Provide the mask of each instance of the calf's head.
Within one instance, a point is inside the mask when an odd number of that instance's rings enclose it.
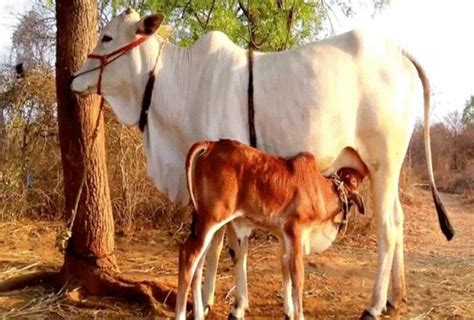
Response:
[[[365,177],[356,170],[349,168],[343,168],[338,171],[338,175],[344,184],[347,191],[347,197],[349,202],[349,206],[352,206],[352,203],[356,205],[360,213],[365,213],[365,206],[364,201],[362,197],[359,193],[358,190],[362,183],[364,178]]]

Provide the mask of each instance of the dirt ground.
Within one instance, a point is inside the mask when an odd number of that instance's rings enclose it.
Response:
[[[405,232],[405,251],[408,300],[394,318],[405,319],[474,319],[474,204],[465,203],[459,196],[446,194],[442,197],[456,231],[456,237],[448,243],[439,230],[437,219],[429,194],[425,191],[418,191],[404,206],[406,215]],[[305,315],[307,319],[356,319],[369,301],[377,263],[375,236],[373,232],[357,241],[357,237],[336,244],[321,255],[314,254],[305,258],[306,273],[304,299]],[[0,294],[0,318],[42,318],[46,319],[77,318],[110,318],[117,319],[150,317],[149,311],[140,304],[130,304],[118,299],[88,297],[80,302],[71,303],[66,292],[53,292],[37,287]],[[30,220],[0,224],[0,280],[37,270],[56,270],[61,266],[62,258],[54,247],[54,236],[61,223],[39,222]],[[187,232],[186,228],[175,227],[171,230],[140,230],[128,237],[116,237],[116,251],[120,268],[125,273],[153,276],[176,287],[177,277],[177,246]],[[283,319],[281,276],[278,255],[278,243],[264,238],[251,242],[248,272],[251,309],[246,319]],[[208,319],[224,319],[231,307],[233,296],[233,277],[230,257],[224,253],[221,258],[217,287],[216,305]]]

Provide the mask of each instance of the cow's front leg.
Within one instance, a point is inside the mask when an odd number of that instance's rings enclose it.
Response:
[[[387,301],[387,295],[394,253],[398,237],[398,225],[394,218],[395,201],[398,193],[398,174],[394,174],[380,168],[373,176],[371,181],[374,198],[374,212],[376,220],[378,255],[378,265],[376,278],[373,290],[372,299],[369,306],[363,313],[360,318],[365,320],[374,319],[378,316],[385,310]]]

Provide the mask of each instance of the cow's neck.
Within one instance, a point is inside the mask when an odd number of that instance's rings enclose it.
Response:
[[[164,48],[157,68],[155,89],[153,95],[148,118],[148,126],[144,139],[144,144],[148,161],[148,172],[158,189],[168,194],[172,201],[187,202],[187,194],[184,173],[184,162],[187,150],[197,140],[217,140],[221,138],[231,138],[242,141],[248,141],[247,106],[247,85],[248,75],[246,51],[237,47],[228,40],[222,39],[222,35],[214,33],[206,36],[190,48],[182,48],[169,44]]]
[[[149,73],[154,68],[159,51],[159,43],[157,39],[151,38],[139,46],[137,50],[130,52],[128,57],[124,57],[120,59],[130,59],[130,63],[122,63],[116,67],[127,69],[121,71],[129,76],[120,84],[112,88],[108,88],[104,93],[104,97],[114,110],[120,121],[128,125],[134,125],[138,123],[139,117],[141,112],[143,96],[145,91],[146,84],[149,78]]]

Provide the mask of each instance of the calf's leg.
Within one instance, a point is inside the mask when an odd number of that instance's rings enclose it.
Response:
[[[197,266],[192,282],[193,297],[193,301],[194,319],[204,319],[205,313],[203,307],[201,287],[202,279],[202,275],[203,267],[207,250],[206,250],[201,257]]]
[[[217,271],[218,263],[221,253],[223,245],[223,241],[225,233],[226,228],[223,227],[217,231],[211,243],[207,254],[206,255],[206,266],[204,280],[203,291],[203,300],[204,312],[207,313],[212,307],[214,303],[215,289]]]
[[[229,251],[233,260],[234,264],[235,277],[236,285],[234,305],[229,315],[229,318],[236,319],[243,319],[245,314],[245,310],[247,310],[249,306],[247,286],[247,267],[248,245],[248,241],[251,231],[252,230],[236,221],[234,221],[228,225],[228,237]]]
[[[289,265],[292,287],[292,298],[294,310],[294,316],[289,318],[297,320],[304,319],[303,304],[304,267],[301,237],[297,226],[286,227],[284,238],[286,251],[289,253]]]
[[[176,319],[183,320],[186,318],[186,302],[190,287],[191,282],[194,278],[195,272],[207,248],[215,233],[224,225],[234,217],[231,217],[221,222],[208,221],[212,218],[212,214],[204,215],[202,220],[197,221],[198,214],[193,211],[193,230],[191,230],[191,234],[186,240],[181,247],[179,257],[178,287],[176,307]],[[194,309],[197,310],[199,315],[203,315],[202,306],[202,301],[199,301],[199,304],[194,303]],[[200,295],[198,295],[198,299],[200,299]]]
[[[284,239],[280,239],[280,244],[281,264],[283,280],[283,300],[285,319],[290,319],[293,317],[294,311],[292,295],[292,284],[290,271],[289,260],[289,253],[285,248],[285,244]]]

